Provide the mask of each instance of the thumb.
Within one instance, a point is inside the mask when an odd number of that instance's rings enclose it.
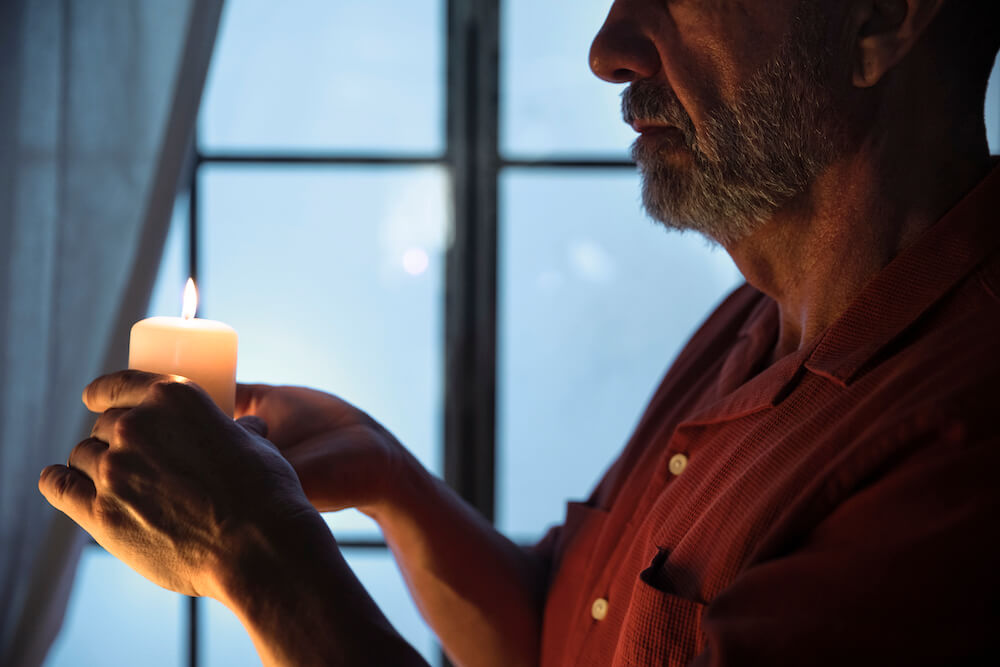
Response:
[[[268,426],[266,422],[259,417],[252,415],[246,415],[236,420],[236,423],[251,432],[266,438],[268,433]]]
[[[256,412],[259,405],[262,400],[272,388],[268,385],[262,384],[251,384],[237,383],[236,388],[235,415],[239,417]]]

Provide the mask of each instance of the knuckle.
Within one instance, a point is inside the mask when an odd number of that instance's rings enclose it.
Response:
[[[87,446],[91,439],[87,439],[74,446],[69,455],[67,462],[68,466],[79,467],[76,463],[79,463],[81,457],[85,452]]]
[[[113,439],[119,443],[128,443],[133,439],[133,435],[135,431],[134,418],[126,414],[119,417],[115,420],[112,429]]]
[[[185,387],[184,383],[170,380],[166,380],[155,383],[151,389],[151,397],[155,400],[160,401],[164,400],[169,401],[182,397],[185,393]]]
[[[102,376],[94,380],[84,389],[83,396],[84,403],[92,409],[104,409],[108,407],[130,407],[126,404],[132,403],[141,395],[144,388],[160,376],[133,369],[129,369]]]
[[[123,391],[122,380],[115,381],[109,382],[108,381],[106,390],[109,402],[113,405],[117,404]]]
[[[106,411],[98,415],[94,422],[91,432],[91,436],[94,437],[107,431],[109,419],[107,411]]]
[[[73,476],[69,474],[69,470],[60,470],[54,473],[53,472],[52,486],[58,496],[66,495],[72,487],[73,481]]]
[[[113,452],[108,452],[100,461],[97,472],[99,485],[112,495],[119,496],[123,494],[127,489],[127,485],[128,475],[122,460],[120,456]]]
[[[192,401],[197,401],[201,390],[198,386],[189,380],[185,379],[173,379],[161,381],[155,384],[152,388],[151,398],[157,402],[164,402],[170,404],[190,405]]]
[[[106,377],[106,391],[108,400],[111,405],[117,406],[127,397],[129,388],[134,385],[136,378],[136,371],[132,370],[126,370]]]
[[[75,487],[80,483],[80,475],[72,469],[60,466],[52,468],[48,474],[46,484],[50,495],[56,498],[61,498],[65,496],[71,496],[74,492]]]
[[[74,446],[70,452],[67,461],[68,465],[72,465],[75,460],[77,460],[80,454],[83,450],[83,447],[88,440],[89,439],[85,439]]]
[[[118,445],[130,446],[134,447],[142,444],[145,437],[149,430],[146,424],[149,414],[141,408],[134,408],[109,416],[109,419],[113,419],[112,432],[112,440]]]
[[[117,386],[120,391],[125,389],[143,384],[147,382],[150,374],[136,369],[128,369],[119,372],[115,377]]]

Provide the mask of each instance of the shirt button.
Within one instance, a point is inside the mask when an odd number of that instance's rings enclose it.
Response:
[[[593,602],[591,610],[592,616],[595,620],[599,621],[604,619],[608,612],[608,601],[603,598],[598,598]]]
[[[670,458],[669,465],[669,470],[673,475],[678,476],[684,472],[688,464],[688,457],[679,453]]]

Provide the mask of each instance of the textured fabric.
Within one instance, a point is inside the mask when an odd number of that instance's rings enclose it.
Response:
[[[47,503],[37,489],[38,474],[45,465],[66,460],[72,446],[88,434],[92,420],[79,399],[81,390],[96,374],[125,366],[129,325],[144,314],[190,141],[221,7],[221,0],[169,2],[8,0],[0,1],[0,546],[0,665],[26,667],[41,664],[61,622],[82,542],[80,529]]]
[[[777,304],[748,285],[736,290],[703,325],[668,372],[624,452],[607,473],[587,503],[571,503],[564,525],[551,531],[535,549],[551,560],[551,579],[544,620],[542,659],[543,667],[598,665],[796,666],[1000,664],[1000,575],[996,572],[1000,545],[1000,437],[996,421],[1000,413],[1000,214],[999,167],[964,200],[875,276],[832,326],[803,349],[765,368],[778,333]],[[598,597],[609,601],[605,619],[594,620],[590,606]],[[669,463],[678,453],[687,457],[687,466],[676,476]]]

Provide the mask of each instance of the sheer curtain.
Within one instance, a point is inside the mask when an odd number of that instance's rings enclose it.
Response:
[[[78,398],[84,385],[95,375],[125,365],[128,325],[143,314],[150,293],[187,150],[216,33],[222,0],[173,0],[153,3],[128,0],[3,0],[0,9],[0,546],[0,665],[40,665],[61,623],[83,536],[37,493],[37,477],[44,464],[64,461],[73,445],[88,433],[90,420]]]

